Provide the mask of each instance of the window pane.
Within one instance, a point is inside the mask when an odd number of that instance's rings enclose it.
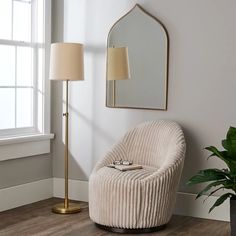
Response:
[[[0,107],[1,111],[0,120],[0,129],[6,129],[15,128],[15,89],[11,88],[0,88]]]
[[[17,128],[24,127],[32,127],[33,125],[33,89],[29,88],[18,88],[17,91],[17,120],[16,125],[17,123]]]
[[[43,43],[44,41],[44,0],[38,0],[37,3],[38,3],[37,20],[37,42]]]
[[[39,132],[43,132],[43,96],[41,92],[38,92],[38,128]]]
[[[14,86],[15,84],[15,48],[14,46],[0,45],[0,86]]]
[[[33,62],[32,57],[33,57],[32,52],[33,54],[33,49],[28,47],[17,47],[17,85],[20,86],[32,86],[33,84],[33,65],[32,67]]]
[[[3,39],[11,39],[12,25],[12,1],[8,0],[0,0],[0,34],[0,38]]]
[[[13,8],[13,38],[14,40],[25,41],[31,41],[31,4],[27,2],[14,1]]]
[[[43,51],[44,53],[43,49],[39,49],[38,52],[38,90],[42,92],[43,92],[43,70],[44,72],[43,64],[44,66],[43,55],[44,54]]]

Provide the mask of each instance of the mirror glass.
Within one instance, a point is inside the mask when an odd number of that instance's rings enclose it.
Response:
[[[138,5],[136,5],[133,9],[115,23],[111,29],[108,36],[107,47],[127,47],[130,67],[130,79],[124,80],[107,81],[106,104],[109,107],[133,108],[148,109],[157,109],[166,110],[167,106],[167,89],[168,55],[168,36],[166,30],[161,22],[146,12],[143,8]]]

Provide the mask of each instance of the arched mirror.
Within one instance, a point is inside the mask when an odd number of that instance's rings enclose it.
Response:
[[[130,72],[130,79],[124,80],[107,80],[106,101],[107,107],[128,108],[151,109],[167,110],[167,88],[168,66],[168,35],[166,30],[162,23],[154,17],[149,14],[141,7],[137,4],[134,8],[116,22],[111,29],[108,36],[107,46],[108,48],[115,47],[128,47],[128,53]]]

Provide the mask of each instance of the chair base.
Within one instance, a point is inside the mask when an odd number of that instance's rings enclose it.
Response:
[[[158,231],[163,230],[166,226],[166,224],[155,227],[147,228],[143,228],[131,229],[121,228],[111,227],[95,223],[96,226],[101,229],[115,233],[126,234],[138,234],[149,233]]]

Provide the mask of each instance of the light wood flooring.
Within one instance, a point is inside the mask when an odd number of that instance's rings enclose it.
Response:
[[[121,234],[110,233],[97,228],[91,220],[90,220],[88,212],[88,204],[81,202],[82,211],[78,214],[66,215],[60,215],[51,213],[51,207],[62,200],[53,197],[52,199],[50,199],[31,204],[11,210],[0,213],[0,236],[109,236],[107,235],[115,236]],[[200,219],[190,217],[174,215],[165,230],[154,233],[144,234],[140,234],[138,235],[157,236],[230,236],[230,228],[229,223],[225,222]]]

